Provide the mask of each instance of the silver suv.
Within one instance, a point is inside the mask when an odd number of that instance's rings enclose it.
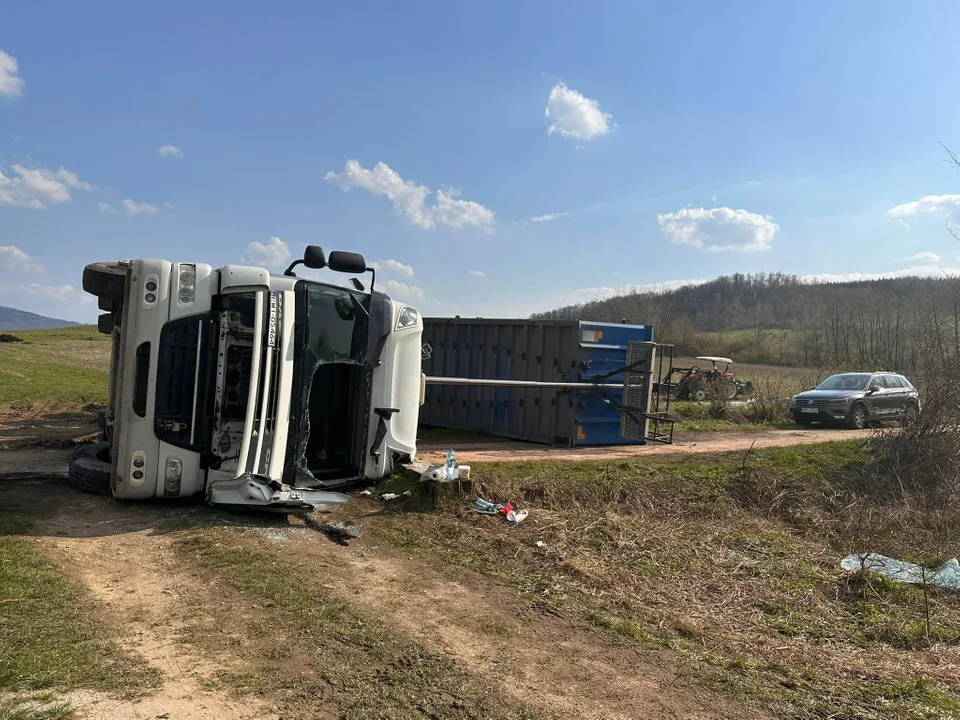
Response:
[[[791,399],[790,412],[796,424],[808,425],[814,422],[839,422],[855,429],[865,429],[871,422],[892,419],[901,420],[919,411],[920,405],[917,390],[903,375],[886,372],[870,373],[844,373],[830,376],[812,390],[798,394]]]

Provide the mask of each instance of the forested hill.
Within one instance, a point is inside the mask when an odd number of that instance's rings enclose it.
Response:
[[[915,277],[840,283],[809,283],[787,274],[725,275],[709,282],[661,293],[623,293],[606,300],[565,307],[535,316],[539,318],[569,318],[654,325],[658,341],[676,343],[682,352],[738,353],[736,360],[790,364],[852,363],[906,369],[915,362],[917,349],[932,343],[949,348],[955,355],[960,347],[960,279]]]

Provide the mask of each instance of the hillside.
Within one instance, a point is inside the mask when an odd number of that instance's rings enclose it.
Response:
[[[53,329],[78,325],[78,323],[49,317],[5,306],[0,306],[0,331],[34,330],[39,329]]]
[[[622,293],[607,300],[569,306],[535,316],[539,318],[570,318],[655,325],[658,341],[674,343],[683,354],[715,353],[732,354],[737,361],[804,366],[881,367],[908,371],[916,367],[925,348],[956,359],[960,351],[960,279],[914,277],[842,283],[809,283],[789,274],[726,275],[704,284],[659,293]]]

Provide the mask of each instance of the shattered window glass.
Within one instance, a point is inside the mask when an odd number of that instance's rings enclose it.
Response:
[[[319,362],[365,362],[367,346],[367,328],[369,320],[369,296],[342,288],[316,284],[304,283],[307,317],[305,343]]]

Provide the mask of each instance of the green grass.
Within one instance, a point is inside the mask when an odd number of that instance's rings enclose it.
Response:
[[[34,541],[23,534],[29,529],[26,524],[6,513],[0,512],[0,699],[0,718],[25,718],[64,717],[65,706],[57,710],[58,703],[45,702],[38,710],[30,700],[38,691],[86,688],[132,694],[156,684],[157,679],[142,660],[125,652],[111,641],[109,627],[104,624],[91,600],[55,565],[43,557]]]
[[[914,527],[887,522],[903,508],[875,492],[863,471],[874,450],[870,442],[850,441],[713,456],[669,456],[617,462],[473,464],[474,488],[493,502],[511,500],[532,511],[528,521],[517,527],[469,512],[465,500],[445,502],[436,509],[417,496],[383,510],[384,533],[393,544],[446,563],[467,567],[513,586],[523,597],[627,639],[672,651],[690,675],[721,691],[765,703],[771,714],[787,717],[960,718],[952,699],[960,689],[924,650],[932,642],[960,648],[960,599],[945,590],[930,593],[931,633],[926,635],[923,590],[871,577],[840,572],[839,560],[850,551],[876,550],[892,554],[907,547],[931,562],[937,554]]]
[[[301,713],[319,704],[336,706],[342,719],[390,718],[396,720],[427,718],[463,719],[472,718],[531,720],[539,716],[521,702],[504,703],[487,693],[484,683],[451,659],[430,652],[401,631],[361,612],[326,589],[315,567],[309,573],[268,552],[247,545],[236,534],[224,529],[188,533],[174,543],[179,558],[199,568],[206,578],[212,573],[243,593],[245,602],[255,601],[271,608],[260,623],[248,621],[250,634],[261,644],[258,653],[246,653],[261,658],[257,667],[221,677],[233,689],[259,694],[276,693]],[[210,650],[222,651],[222,636],[200,627],[191,639]],[[295,673],[284,661],[297,656]]]
[[[92,402],[106,401],[110,346],[110,338],[97,332],[96,327],[79,326],[61,329],[27,331],[13,333],[25,342],[0,344],[0,405],[40,402],[49,403],[58,408],[73,410]]]

